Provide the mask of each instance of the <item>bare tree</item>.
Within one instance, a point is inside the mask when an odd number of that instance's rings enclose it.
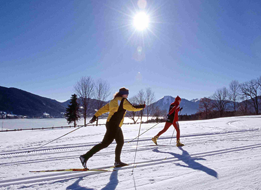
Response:
[[[147,116],[147,122],[148,120],[149,114],[150,116],[153,110],[153,107],[152,102],[153,102],[155,97],[154,92],[152,92],[151,88],[147,88],[146,90],[145,97],[146,108],[145,108]]]
[[[95,99],[97,100],[95,105],[95,109],[99,109],[105,105],[106,103],[104,102],[108,97],[110,94],[110,89],[109,84],[105,81],[101,79],[99,79],[96,84],[95,87]],[[98,125],[98,119],[97,117],[96,125]]]
[[[153,116],[156,117],[156,121],[158,124],[159,120],[159,117],[164,116],[168,115],[167,114],[167,111],[165,110],[161,110],[158,106],[154,108],[153,112]]]
[[[134,124],[136,124],[140,117],[139,118],[140,114],[138,112],[130,111],[129,110],[126,114],[126,116],[128,116],[132,121],[133,119]],[[132,103],[131,104],[135,105],[139,103],[137,102],[138,98],[134,96],[135,97],[133,97],[128,100]]]
[[[249,111],[249,104],[247,100],[248,99],[246,95],[243,94],[240,98],[241,99],[241,103],[239,105],[238,110],[244,115],[246,115]]]
[[[233,103],[233,108],[235,113],[237,111],[237,107],[238,103],[237,102],[239,94],[240,89],[240,85],[239,85],[238,81],[235,80],[231,82],[229,88],[229,96]]]
[[[94,93],[94,83],[91,77],[82,77],[80,81],[79,80],[75,86],[75,90],[80,100],[81,105],[83,108],[84,125],[86,126],[86,118],[87,118],[91,102],[90,101],[92,97],[93,99]]]
[[[259,87],[259,93],[260,91],[259,96],[259,108],[261,108],[261,96],[260,98],[261,90],[261,75],[257,80]]]
[[[135,95],[136,99],[136,102],[139,104],[144,104],[145,102],[145,94],[143,90],[140,90],[136,96]],[[144,110],[140,110],[142,111],[139,111],[141,117],[141,121],[142,123],[142,119],[144,112]]]
[[[261,88],[261,75],[257,80],[257,81],[259,85],[260,90]]]
[[[216,108],[218,112],[219,110],[220,116],[221,117],[222,117],[227,108],[228,100],[227,102],[228,98],[228,92],[227,88],[223,87],[225,88],[219,89],[214,93],[213,98],[214,99],[213,104],[214,108]]]
[[[209,114],[212,110],[213,109],[212,100],[208,98],[204,97],[205,98],[200,99],[199,106],[199,111],[204,113],[205,114],[205,118],[207,119]]]
[[[248,82],[246,82],[240,85],[240,87],[242,94],[243,94],[249,98],[250,98],[256,114],[258,115],[259,113],[259,108],[258,95],[258,91],[260,87],[258,80],[252,80]]]
[[[260,96],[261,92],[261,76],[257,79],[259,86],[259,92],[260,92],[259,96]],[[259,97],[259,109],[261,108],[261,97]]]

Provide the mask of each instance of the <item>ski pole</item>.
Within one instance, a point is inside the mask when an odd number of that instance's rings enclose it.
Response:
[[[47,143],[40,146],[30,151],[27,152],[29,153],[35,151],[35,150],[43,147],[46,146],[46,145],[52,143],[50,142],[54,142],[54,141],[59,139],[77,130],[85,126],[85,125],[83,125],[79,127],[61,136],[55,139],[48,142]],[[89,123],[86,125],[87,126],[91,123]]]
[[[128,143],[132,142],[134,140],[148,131],[153,128],[157,125],[159,124],[159,122],[157,123],[145,131],[141,134],[130,141]]]
[[[141,117],[141,121],[139,129],[137,142],[136,147],[134,159],[134,160],[133,164],[134,162],[133,167],[132,174],[133,174],[136,161],[136,157],[138,145],[139,140],[140,132],[142,121],[142,114]]]

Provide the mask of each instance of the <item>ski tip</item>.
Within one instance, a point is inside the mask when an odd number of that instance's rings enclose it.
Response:
[[[82,168],[84,169],[80,168],[81,169],[75,168],[71,168],[73,169],[62,169],[50,170],[46,170],[32,171],[28,171],[32,173],[47,172],[65,172],[68,171],[66,172],[71,171],[87,171],[90,169],[86,168],[88,169]]]

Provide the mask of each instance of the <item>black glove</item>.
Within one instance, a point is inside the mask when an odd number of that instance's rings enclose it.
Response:
[[[182,106],[180,109],[180,112],[183,108]]]
[[[141,104],[139,105],[134,106],[132,107],[139,108],[145,108],[147,106],[145,104]]]
[[[89,122],[90,123],[92,123],[96,121],[97,117],[96,118],[95,114]]]

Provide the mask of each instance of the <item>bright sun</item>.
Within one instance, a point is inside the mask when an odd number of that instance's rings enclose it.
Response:
[[[134,17],[133,24],[136,29],[140,31],[144,30],[144,29],[148,28],[149,24],[149,18],[147,14],[143,12],[141,12],[137,14]]]

